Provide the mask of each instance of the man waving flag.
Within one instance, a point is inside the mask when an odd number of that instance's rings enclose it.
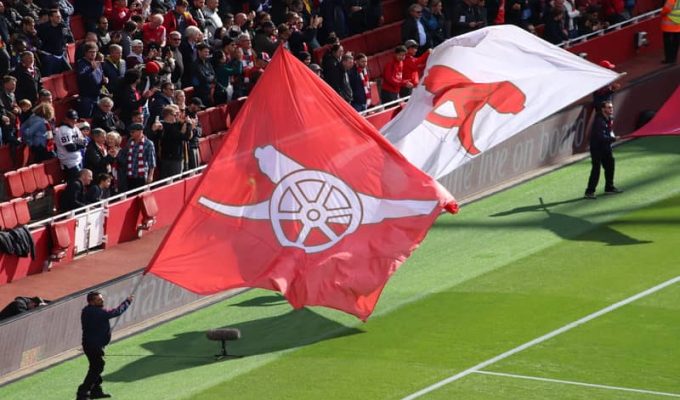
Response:
[[[345,311],[365,320],[371,313],[386,282],[424,238],[429,228],[444,208],[454,213],[458,208],[453,197],[434,180],[413,166],[328,86],[287,51],[279,49],[238,115],[223,145],[203,175],[189,202],[176,221],[146,271],[198,293],[209,294],[236,287],[256,287],[280,291],[296,309],[307,305],[321,305]]]
[[[482,29],[450,39],[437,47],[429,57],[422,83],[417,87],[404,110],[382,129],[382,133],[415,165],[435,178],[443,177],[474,157],[515,135],[524,129],[599,88],[617,79],[616,73],[591,63],[512,25],[501,25]]]

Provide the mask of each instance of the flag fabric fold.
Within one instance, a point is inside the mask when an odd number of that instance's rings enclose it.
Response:
[[[293,306],[320,305],[348,312],[364,320],[370,315],[387,280],[416,248],[443,209],[455,212],[458,207],[453,197],[433,179],[409,163],[387,140],[322,81],[287,51],[279,49],[236,118],[222,146],[205,171],[189,201],[169,231],[146,271],[197,293],[209,294],[236,287],[257,287],[281,292]]]
[[[403,111],[382,129],[382,133],[412,163],[435,178],[443,177],[466,162],[564,107],[617,79],[616,73],[589,62],[512,25],[489,27],[452,38],[435,48],[428,60],[424,76]]]
[[[678,87],[651,120],[639,129],[626,137],[642,137],[649,136],[672,135],[680,135],[680,119],[678,116],[678,109],[680,109],[680,87]]]

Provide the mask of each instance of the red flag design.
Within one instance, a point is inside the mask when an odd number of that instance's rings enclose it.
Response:
[[[321,305],[348,312],[364,320],[370,315],[387,280],[419,244],[443,208],[456,213],[457,207],[454,198],[434,180],[413,166],[388,142],[329,87],[287,51],[279,49],[235,120],[223,145],[206,170],[190,200],[170,230],[146,271],[200,294],[209,294],[236,287],[257,287],[281,292],[295,308],[311,305]]]

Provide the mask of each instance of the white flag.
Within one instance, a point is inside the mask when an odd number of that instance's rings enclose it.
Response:
[[[435,178],[444,176],[471,159],[575,101],[614,81],[618,75],[614,72],[596,65],[512,25],[490,27],[452,38],[435,48],[428,60],[424,76],[404,110],[382,129],[382,133],[412,163]]]

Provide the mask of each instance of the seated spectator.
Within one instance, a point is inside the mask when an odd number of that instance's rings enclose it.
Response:
[[[70,211],[84,206],[88,204],[87,193],[87,188],[91,183],[93,178],[92,171],[88,169],[81,169],[74,179],[70,179],[60,198],[60,203],[59,212],[65,212]]]
[[[160,14],[154,14],[149,18],[149,22],[143,24],[141,30],[143,38],[144,43],[155,43],[161,46],[165,46],[166,42],[166,29],[163,25],[163,16]]]
[[[7,319],[17,315],[31,311],[38,307],[47,305],[50,301],[43,300],[39,297],[17,297],[0,311],[0,320]]]
[[[55,146],[51,122],[54,118],[54,109],[51,104],[45,103],[40,103],[33,109],[33,113],[20,127],[21,136],[24,143],[29,147],[30,157],[34,164],[56,157]]]
[[[95,177],[91,185],[88,187],[86,197],[87,203],[96,203],[103,200],[109,198],[111,194],[110,190],[113,178],[111,174],[105,173],[98,173]]]
[[[85,149],[86,139],[82,134],[80,130],[76,125],[79,118],[78,113],[74,110],[68,110],[63,121],[62,125],[57,128],[54,135],[57,154],[61,165],[66,174],[68,179],[72,180],[76,178],[82,167],[82,160],[83,158],[81,150]]]

